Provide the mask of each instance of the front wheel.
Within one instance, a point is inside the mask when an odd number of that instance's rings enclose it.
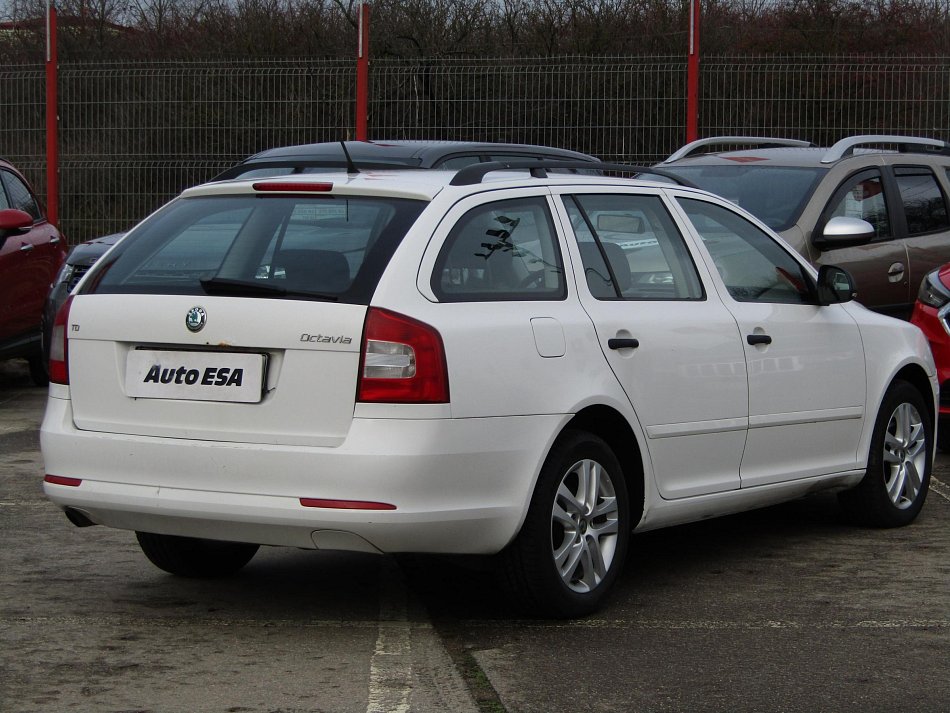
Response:
[[[503,565],[510,586],[530,611],[546,616],[565,618],[583,616],[594,612],[600,607],[621,570],[626,556],[631,527],[628,494],[620,464],[608,445],[600,437],[584,432],[572,431],[564,434],[555,445],[542,468],[525,521],[518,536],[502,555]]]
[[[136,532],[139,545],[146,556],[155,566],[169,573],[189,578],[207,578],[227,576],[236,572],[246,565],[257,552],[259,545],[176,536],[142,532]]]
[[[857,487],[839,494],[839,499],[847,514],[864,523],[880,527],[895,527],[907,525],[915,519],[923,506],[929,486],[933,449],[933,427],[930,421],[928,409],[920,392],[907,382],[897,381],[886,392],[874,427],[866,474]]]

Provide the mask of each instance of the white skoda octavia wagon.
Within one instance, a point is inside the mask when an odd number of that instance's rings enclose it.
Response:
[[[496,555],[513,591],[534,610],[552,616],[583,616],[600,606],[623,566],[631,533],[757,508],[830,488],[851,515],[877,527],[909,524],[924,505],[932,464],[937,384],[929,347],[916,327],[870,312],[851,300],[855,286],[845,271],[827,266],[817,272],[754,217],[722,199],[693,188],[643,180],[553,172],[569,163],[483,163],[457,172],[397,171],[297,175],[206,184],[186,191],[140,224],[96,263],[55,318],[50,394],[42,431],[46,494],[78,526],[97,524],[135,531],[146,556],[161,569],[182,576],[218,576],[237,571],[264,545],[385,553],[416,552]]]

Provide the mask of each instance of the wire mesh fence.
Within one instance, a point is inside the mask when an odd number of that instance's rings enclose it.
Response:
[[[72,242],[126,229],[188,185],[204,181],[248,155],[275,146],[351,138],[355,124],[355,63],[341,60],[248,60],[117,64],[70,63],[60,67],[60,223]],[[647,162],[662,159],[685,141],[686,63],[683,57],[557,57],[538,59],[382,59],[372,62],[368,125],[371,138],[486,140],[544,144],[572,148],[612,160]],[[825,145],[845,135],[860,133],[901,133],[950,139],[950,58],[705,57],[701,69],[700,130],[702,135],[747,134],[801,138]],[[45,189],[44,66],[19,65],[0,69],[0,153],[23,169],[41,194]]]

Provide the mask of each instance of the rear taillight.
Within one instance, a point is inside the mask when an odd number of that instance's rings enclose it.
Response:
[[[68,364],[68,321],[70,308],[73,297],[69,296],[59,310],[54,321],[50,341],[49,380],[54,383],[69,385]]]
[[[357,394],[357,401],[380,403],[447,403],[449,399],[449,387],[444,348],[440,334],[433,327],[403,315],[377,308],[369,308],[367,315],[362,345],[360,376]]]

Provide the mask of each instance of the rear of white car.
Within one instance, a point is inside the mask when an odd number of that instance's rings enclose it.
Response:
[[[61,384],[54,384],[43,437],[51,497],[92,522],[150,532],[270,544],[380,551],[495,552],[516,532],[529,489],[558,416],[483,421],[474,439],[470,421],[451,419],[449,376],[440,332],[418,320],[368,303],[390,258],[433,196],[431,187],[376,190],[373,194],[317,182],[296,185],[271,181],[228,188],[227,194],[189,192],[138,228],[135,239],[107,256],[94,276],[94,293],[74,296],[55,327],[65,346],[65,358],[53,363]]]
[[[747,215],[705,193],[602,177],[477,175],[393,172],[278,178],[214,184],[191,189],[141,224],[100,260],[59,313],[53,332],[50,397],[42,431],[47,494],[78,525],[99,524],[136,531],[145,554],[162,569],[192,577],[234,572],[263,544],[376,552],[499,553],[514,586],[536,610],[560,616],[585,614],[599,606],[623,565],[629,532],[776,503],[817,490],[862,484],[869,451],[886,452],[883,481],[870,493],[882,524],[904,524],[917,515],[926,492],[933,448],[934,368],[918,331],[851,305],[847,274],[819,275]]]

